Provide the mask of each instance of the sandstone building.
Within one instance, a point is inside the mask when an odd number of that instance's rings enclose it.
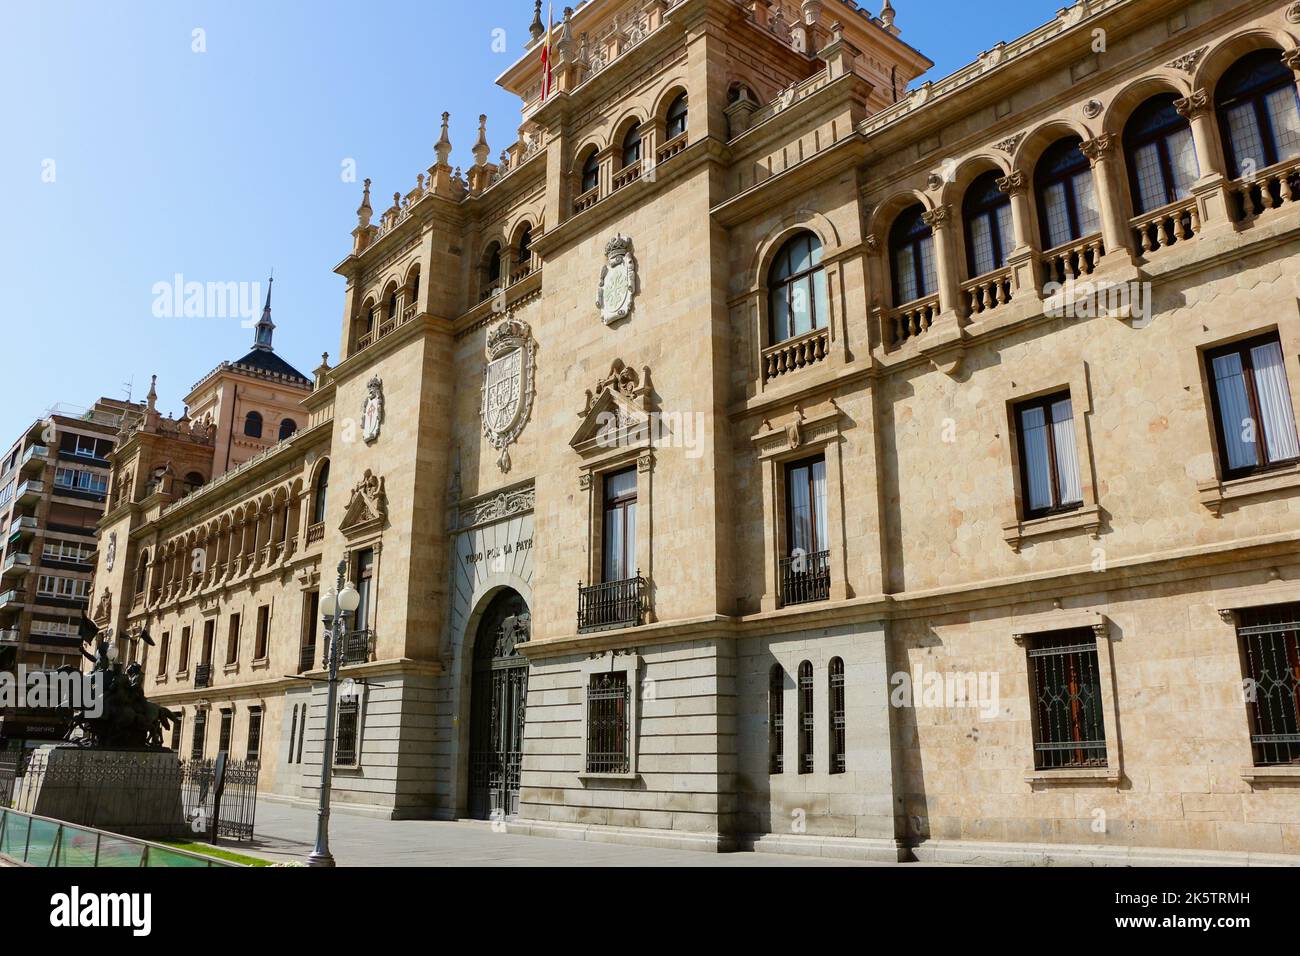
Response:
[[[117,535],[118,563],[98,568],[102,618],[128,642],[150,629],[149,693],[186,715],[176,741],[184,753],[256,755],[268,794],[313,799],[324,731],[319,600],[340,561],[364,597],[347,644],[333,784],[336,802],[392,817],[503,816],[521,832],[723,849],[735,846],[892,859],[1276,860],[1300,855],[1300,442],[1300,286],[1300,3],[1271,0],[1086,0],[944,78],[914,83],[931,65],[899,32],[910,11],[823,0],[589,0],[554,30],[552,89],[543,97],[540,14],[528,48],[497,80],[523,103],[518,137],[494,161],[484,118],[466,173],[454,166],[445,113],[433,163],[376,215],[367,183],[348,255],[339,360],[306,377],[270,360],[270,340],[197,386],[179,423],[159,418],[155,404],[119,439],[103,535]]]

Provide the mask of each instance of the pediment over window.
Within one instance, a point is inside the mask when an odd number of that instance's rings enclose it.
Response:
[[[376,476],[367,468],[363,477],[352,490],[340,528],[345,536],[353,537],[373,531],[381,530],[387,519],[387,504],[383,478]]]
[[[612,365],[609,374],[596,383],[595,388],[586,392],[585,407],[578,413],[581,423],[569,443],[581,456],[587,457],[618,448],[638,447],[649,443],[651,422],[650,396],[652,392],[649,367],[644,367],[640,374],[617,358]]]

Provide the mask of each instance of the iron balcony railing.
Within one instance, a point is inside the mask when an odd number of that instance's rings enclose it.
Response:
[[[206,688],[211,686],[212,678],[212,664],[198,664],[195,669],[194,684],[195,688]]]
[[[300,650],[299,673],[304,673],[314,669],[316,666],[316,645],[313,643],[302,646]]]
[[[788,606],[829,600],[831,575],[829,550],[809,553],[797,553],[780,560],[781,606]]]
[[[367,663],[370,659],[373,640],[373,631],[363,629],[348,632],[344,641],[342,652],[341,665],[349,665]]]
[[[643,623],[646,597],[646,581],[639,573],[633,578],[585,586],[579,584],[578,617],[578,632],[583,633],[637,626]]]

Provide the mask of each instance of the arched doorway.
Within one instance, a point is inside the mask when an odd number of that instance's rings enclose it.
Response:
[[[527,604],[517,592],[506,588],[494,597],[483,612],[474,642],[471,700],[469,807],[471,816],[481,819],[515,815],[518,811],[528,672],[527,660],[519,653],[518,646],[529,639],[530,615]]]

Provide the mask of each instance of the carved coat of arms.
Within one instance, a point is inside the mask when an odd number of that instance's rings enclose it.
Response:
[[[368,444],[372,444],[379,438],[384,418],[384,404],[383,385],[382,380],[377,376],[373,376],[367,384],[367,394],[363,403],[362,418],[362,438]]]
[[[492,446],[499,451],[498,465],[503,472],[508,472],[512,466],[507,447],[517,440],[530,415],[533,398],[535,345],[528,324],[516,319],[507,319],[492,329],[488,336],[488,357],[482,389],[481,414],[483,432]]]
[[[607,243],[605,251],[607,260],[602,270],[596,302],[601,311],[603,323],[609,325],[627,318],[631,313],[637,291],[637,276],[635,259],[632,252],[632,239],[619,233]]]

